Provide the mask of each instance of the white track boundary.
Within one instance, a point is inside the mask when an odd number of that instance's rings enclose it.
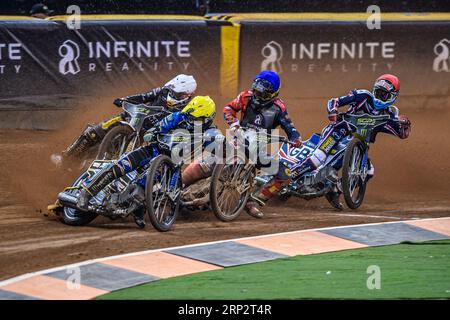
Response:
[[[132,256],[164,251],[176,249],[194,247],[227,242],[232,241],[237,241],[247,239],[255,239],[281,235],[285,235],[313,231],[318,231],[351,227],[373,226],[374,225],[389,224],[413,221],[423,221],[436,220],[449,219],[450,217],[442,217],[438,218],[414,219],[399,221],[394,221],[374,223],[360,224],[340,226],[330,227],[316,228],[293,231],[262,235],[224,240],[213,241],[209,242],[186,245],[164,248],[147,250],[99,258],[92,259],[77,263],[56,267],[39,271],[28,273],[5,280],[0,282],[0,289],[4,286],[36,276],[58,271],[64,270],[68,268],[74,268],[100,262],[107,260]]]

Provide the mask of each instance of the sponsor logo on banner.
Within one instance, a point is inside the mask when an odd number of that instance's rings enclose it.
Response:
[[[164,69],[170,70],[181,69],[181,71],[188,71],[190,62],[185,60],[191,58],[190,45],[190,41],[175,40],[159,41],[96,41],[83,43],[83,47],[71,40],[67,40],[59,46],[58,52],[61,58],[59,62],[59,72],[64,75],[70,74],[75,75],[81,71],[86,72],[95,72],[99,70],[108,72],[112,71],[125,72],[132,70],[142,71],[160,71]]]
[[[281,74],[283,70],[282,71],[281,61],[283,54],[283,50],[282,46],[278,43],[274,41],[271,41],[262,48],[261,53],[264,58],[261,64],[261,70],[270,70]]]
[[[0,75],[8,73],[13,73],[17,74],[20,73],[22,56],[22,43],[0,43]]]
[[[440,72],[444,71],[446,72],[450,72],[450,40],[446,39],[441,39],[434,47],[434,52],[436,56],[433,62],[433,70],[436,72]]]
[[[367,71],[378,72],[381,70],[386,70],[390,71],[393,67],[392,59],[395,59],[395,42],[353,42],[349,43],[341,42],[294,43],[290,43],[289,48],[284,47],[276,41],[270,41],[262,47],[261,52],[263,59],[261,63],[261,70],[268,69],[279,72],[283,71],[288,72],[314,72],[318,71],[331,72],[335,71],[340,72],[358,72]],[[283,53],[289,52],[289,60],[283,57]]]
[[[59,72],[64,75],[68,74],[72,74],[74,75],[80,72],[80,68],[78,62],[80,55],[80,49],[77,43],[70,40],[67,40],[60,46],[58,51],[61,58],[59,62]]]

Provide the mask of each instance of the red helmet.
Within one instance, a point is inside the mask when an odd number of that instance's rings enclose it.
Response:
[[[400,82],[398,78],[394,75],[390,74],[384,74],[377,78],[376,82],[380,80],[384,80],[388,81],[393,85],[396,92],[399,92],[400,88]]]
[[[400,83],[399,79],[395,76],[390,74],[384,74],[377,78],[374,84],[373,93],[375,99],[374,102],[376,109],[383,109],[393,104],[397,98],[399,93],[400,87]]]

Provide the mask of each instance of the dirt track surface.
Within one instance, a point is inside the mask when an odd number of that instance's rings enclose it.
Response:
[[[70,124],[58,132],[6,130],[0,131],[0,161],[1,165],[0,188],[0,280],[28,272],[99,257],[156,248],[288,231],[321,227],[450,216],[450,166],[448,162],[450,150],[444,138],[450,135],[449,114],[446,108],[425,111],[419,107],[411,107],[406,111],[413,123],[413,133],[409,139],[404,141],[388,136],[380,136],[371,150],[371,158],[375,165],[376,175],[369,185],[365,203],[358,211],[335,212],[323,198],[307,202],[299,199],[290,199],[286,204],[275,201],[265,208],[266,218],[257,221],[243,213],[237,221],[230,223],[218,222],[210,212],[199,212],[189,216],[184,215],[179,218],[173,231],[161,234],[148,225],[145,230],[139,230],[131,220],[111,221],[100,217],[87,227],[72,227],[61,224],[54,216],[44,216],[47,204],[54,202],[57,193],[72,182],[77,172],[63,173],[53,168],[49,161],[49,155],[64,148],[82,128],[86,122],[99,120],[112,110],[93,114],[86,113],[76,124]],[[294,111],[290,106],[290,112],[304,138],[315,131],[319,131],[326,122],[323,107],[317,112],[318,102],[301,101],[301,111]],[[296,105],[288,101],[288,105]]]

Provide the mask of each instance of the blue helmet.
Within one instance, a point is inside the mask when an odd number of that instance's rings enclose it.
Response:
[[[265,70],[259,73],[254,79],[252,86],[253,95],[257,103],[264,105],[269,103],[278,95],[280,87],[280,78],[278,74],[272,71]]]

